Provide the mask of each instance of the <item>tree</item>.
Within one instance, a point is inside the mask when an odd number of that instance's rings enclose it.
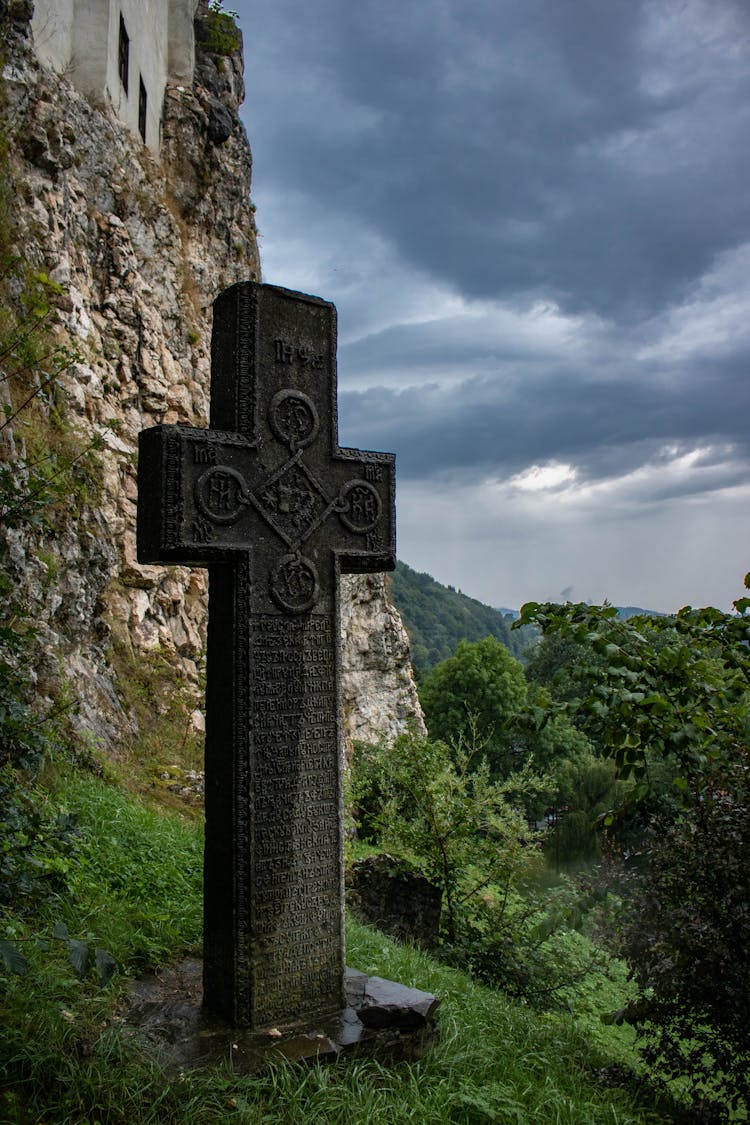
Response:
[[[591,653],[587,655],[584,647],[569,636],[551,632],[541,638],[531,654],[525,668],[525,672],[528,683],[538,685],[547,690],[553,698],[561,702],[580,696],[580,681],[576,671],[580,663],[584,658],[589,665],[591,661]]]
[[[369,841],[416,866],[442,892],[441,955],[515,995],[546,999],[594,966],[597,958],[591,951],[583,954],[565,942],[565,931],[577,923],[581,908],[571,887],[563,884],[552,893],[533,890],[542,867],[541,834],[531,830],[521,806],[545,788],[549,793],[549,783],[525,768],[500,781],[492,777],[487,760],[472,741],[452,745],[407,734],[387,748],[359,743],[355,748],[352,793],[359,828],[364,827]]]
[[[581,695],[564,704],[549,703],[550,712],[565,712],[581,719],[585,730],[605,755],[613,757],[621,776],[634,776],[642,783],[641,793],[647,788],[649,756],[672,758],[680,769],[682,786],[719,758],[731,759],[736,744],[745,742],[750,716],[750,598],[735,601],[738,615],[725,614],[711,607],[694,611],[689,605],[671,617],[636,616],[621,621],[614,606],[563,605],[528,603],[522,607],[520,621],[537,623],[545,634],[559,635],[583,646],[584,656],[574,669]]]
[[[390,750],[359,745],[354,770],[360,776],[355,799],[361,808],[372,795],[372,781],[377,778],[377,808],[366,814],[382,846],[416,862],[426,877],[442,890],[443,902],[443,931],[448,941],[454,943],[467,922],[467,905],[492,884],[508,888],[538,863],[539,835],[532,832],[516,806],[518,793],[539,787],[539,780],[524,774],[502,784],[492,781],[484,755],[462,742],[452,747],[443,742],[406,735],[398,739]]]
[[[635,617],[619,621],[612,606],[529,604],[522,609],[521,620],[537,623],[546,634],[576,641],[590,656],[577,669],[581,695],[564,704],[549,704],[551,712],[568,711],[578,715],[603,752],[614,761],[620,777],[634,777],[633,803],[642,803],[652,794],[654,763],[674,779],[674,791],[683,798],[653,829],[646,865],[637,870],[625,869],[624,885],[632,887],[625,909],[620,941],[640,990],[639,1000],[618,1015],[635,1022],[642,1051],[654,1069],[665,1077],[688,1077],[695,1100],[718,1096],[721,1104],[750,1108],[750,1053],[747,1047],[746,1017],[750,999],[750,756],[747,749],[750,707],[750,597],[735,601],[736,614],[686,607],[672,618]]]
[[[522,666],[496,638],[489,636],[475,643],[460,642],[453,656],[439,663],[421,682],[419,692],[431,738],[455,744],[476,738],[484,746],[494,772],[506,777],[512,768],[514,746],[517,742],[515,720],[526,701],[526,684]]]
[[[511,632],[510,619],[497,610],[437,581],[430,575],[416,572],[400,560],[389,580],[393,599],[401,615],[410,638],[412,662],[419,679],[441,661],[450,657],[461,640],[473,642],[491,635],[501,641],[514,656],[520,657],[536,635],[536,630],[523,630]]]
[[[747,1031],[747,1011],[750,1000],[750,754],[737,746],[735,761],[720,764],[701,784],[688,790],[684,815],[670,823],[654,823],[646,873],[636,879],[624,907],[620,949],[634,969],[632,975],[640,987],[640,999],[620,1015],[637,1026],[644,1057],[654,1072],[668,1079],[688,1075],[695,1100],[718,1099],[735,1107],[750,1107],[750,1049]]]
[[[623,784],[617,781],[614,763],[589,751],[560,761],[555,771],[557,822],[546,850],[554,859],[557,867],[578,863],[582,860],[595,860],[599,858],[601,843],[601,831],[597,827],[600,820],[622,798]]]

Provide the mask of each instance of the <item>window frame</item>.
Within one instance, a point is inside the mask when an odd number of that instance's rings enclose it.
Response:
[[[119,22],[118,53],[118,71],[121,83],[127,97],[129,92],[130,40],[122,13],[120,11]]]

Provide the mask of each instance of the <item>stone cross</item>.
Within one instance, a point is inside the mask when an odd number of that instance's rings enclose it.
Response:
[[[138,557],[141,562],[209,566],[209,612],[206,703],[204,953],[204,1006],[234,1025],[262,1028],[344,1008],[342,777],[339,684],[339,573],[387,571],[395,566],[394,456],[338,447],[336,380],[336,312],[329,302],[276,287],[245,282],[224,291],[214,304],[210,429],[165,424],[141,432],[139,446]]]

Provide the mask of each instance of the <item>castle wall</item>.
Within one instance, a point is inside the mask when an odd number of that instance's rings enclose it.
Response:
[[[119,119],[155,153],[159,152],[161,141],[161,122],[165,90],[168,82],[189,86],[192,82],[194,66],[194,41],[193,20],[197,0],[36,0],[32,26],[36,54],[41,62],[59,74],[66,74],[79,90],[93,99],[108,101]],[[125,32],[127,63],[125,83],[121,74],[122,26]]]
[[[42,64],[60,74],[70,70],[73,52],[73,34],[74,0],[35,0],[32,28],[36,53]]]
[[[117,115],[135,134],[139,134],[139,90],[144,89],[146,97],[146,117],[145,140],[151,150],[158,153],[160,145],[160,127],[163,99],[168,76],[168,6],[165,2],[155,3],[151,0],[120,0],[118,19],[110,19],[105,87]],[[130,40],[129,77],[127,92],[119,76],[120,13]],[[118,5],[113,4],[111,10],[113,16]]]

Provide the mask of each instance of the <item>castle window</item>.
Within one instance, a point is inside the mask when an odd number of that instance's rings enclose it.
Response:
[[[146,140],[147,114],[147,92],[141,75],[139,77],[139,91],[138,114],[138,129],[144,144]]]
[[[120,14],[119,25],[118,60],[119,76],[126,95],[128,94],[129,80],[129,49],[130,41],[122,14]]]

